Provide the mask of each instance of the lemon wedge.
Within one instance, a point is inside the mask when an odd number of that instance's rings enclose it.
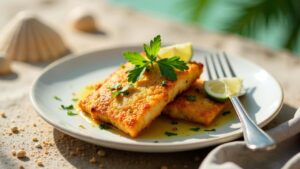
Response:
[[[229,96],[231,96],[238,95],[240,92],[242,88],[242,80],[239,78],[225,78],[223,79],[222,79],[225,84],[226,84],[227,88],[227,92]]]
[[[192,45],[191,43],[184,43],[180,44],[177,44],[170,46],[165,47],[160,49],[158,53],[158,57],[161,58],[169,58],[175,56],[176,56],[180,57],[180,59],[187,63],[191,60],[193,52]]]
[[[208,96],[218,101],[224,101],[230,97],[230,96],[234,96],[239,94],[242,89],[242,80],[238,78],[224,78],[222,79],[206,81],[204,84],[204,89]]]

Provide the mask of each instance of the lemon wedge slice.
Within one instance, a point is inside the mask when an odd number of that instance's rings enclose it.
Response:
[[[181,57],[180,58],[180,59],[187,63],[191,60],[193,52],[192,44],[190,43],[183,43],[181,44],[177,44],[170,46],[165,47],[160,49],[160,51],[158,53],[158,57],[161,58],[169,58],[175,56]]]
[[[208,96],[218,101],[224,101],[230,97],[230,96],[234,96],[239,94],[242,89],[242,80],[238,78],[224,78],[222,79],[206,81],[204,84],[204,89]]]
[[[229,96],[231,96],[238,95],[240,92],[242,88],[242,80],[239,78],[225,78],[223,79],[222,79],[225,84],[226,84],[227,88],[227,92]]]

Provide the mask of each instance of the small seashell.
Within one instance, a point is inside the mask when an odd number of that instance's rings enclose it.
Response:
[[[24,150],[19,150],[16,155],[18,158],[22,158],[26,157],[26,151]]]
[[[69,21],[71,25],[71,26],[80,31],[89,32],[94,32],[98,31],[98,30],[95,18],[94,17],[88,9],[81,7],[79,7],[72,10],[69,15]]]
[[[5,55],[0,53],[0,75],[6,75],[12,72],[11,70],[10,63],[9,59],[3,56]]]
[[[4,29],[1,34],[2,36],[0,40],[0,50],[6,53],[6,55],[9,59],[28,62],[32,62],[47,61],[56,59],[70,52],[69,51],[58,33],[48,26],[40,21],[40,20],[31,13],[27,11],[22,11],[15,16],[8,24]]]

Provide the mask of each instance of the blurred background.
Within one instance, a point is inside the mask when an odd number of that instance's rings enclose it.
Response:
[[[275,49],[286,49],[299,56],[300,54],[300,0],[222,0],[224,1],[216,0],[141,0],[109,0],[112,4],[123,5],[158,17],[162,17],[187,24],[195,25],[209,31],[234,33],[246,37],[250,38],[265,46]]]
[[[97,39],[98,43],[104,42],[99,46],[108,44],[108,40],[114,39],[113,45],[123,41],[129,43],[133,39],[126,36],[133,32],[142,40],[152,38],[156,34],[163,34],[167,41],[173,41],[176,37],[169,36],[167,31],[165,32],[160,29],[165,22],[165,28],[169,27],[167,23],[173,23],[190,28],[195,28],[200,32],[204,30],[200,37],[193,37],[195,41],[201,43],[204,36],[214,34],[213,36],[219,34],[225,35],[230,34],[239,35],[254,41],[265,47],[277,50],[285,50],[290,52],[299,57],[300,55],[300,0],[215,0],[30,0],[26,1],[22,0],[0,0],[0,30],[20,11],[25,10],[30,10],[35,12],[41,17],[43,21],[60,30],[67,40],[72,39],[70,43],[72,48],[72,42],[76,43],[83,42],[79,46],[90,46]],[[92,9],[93,16],[104,30],[108,36],[86,36],[66,30],[67,17],[74,7],[84,7],[86,6]],[[135,25],[126,21],[129,19],[133,20],[133,17],[125,18],[131,14],[124,14],[120,11],[130,11],[137,17],[139,12],[145,16],[162,22],[155,31],[150,23],[151,27],[145,28],[146,25]],[[130,27],[138,29],[150,29],[146,31],[136,31]],[[209,37],[212,42],[220,42]],[[135,18],[135,20],[144,20],[139,18]],[[133,12],[138,10],[138,13]],[[206,46],[212,46],[211,44]]]

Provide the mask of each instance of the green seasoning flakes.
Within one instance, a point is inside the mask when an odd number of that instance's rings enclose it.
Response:
[[[226,111],[222,113],[222,116],[226,116],[226,115],[230,114],[230,111]]]
[[[204,131],[210,132],[215,131],[217,130],[215,129],[205,129]]]
[[[126,65],[125,67],[125,64],[122,64],[121,63],[120,68],[125,69]]]
[[[191,95],[187,95],[186,97],[185,95],[186,100],[191,101],[191,102],[196,101],[196,96]]]
[[[61,105],[61,109],[66,110],[67,111],[67,115],[70,116],[74,116],[79,114],[77,113],[72,112],[74,111],[74,106],[72,105],[64,106],[66,105]]]
[[[68,110],[67,115],[71,116],[78,115],[78,114],[71,111],[69,111]]]
[[[173,136],[177,136],[179,134],[175,133],[166,131],[164,134],[169,137]]]
[[[60,98],[57,96],[52,97],[56,100],[61,101],[62,101],[61,98]]]
[[[129,84],[123,87],[122,86],[117,89],[117,90],[112,92],[112,95],[115,97],[122,94],[125,95],[129,95],[129,89],[133,87],[133,84]]]
[[[62,105],[61,104],[61,108],[64,110],[73,110],[74,109],[73,105],[66,106]]]
[[[195,131],[196,132],[200,130],[200,128],[198,127],[193,127],[195,128],[190,128],[191,131]]]
[[[104,124],[100,124],[99,127],[100,129],[105,130],[111,129],[111,126],[107,124],[103,123]]]
[[[168,81],[164,80],[161,82],[161,86],[166,87],[167,86],[167,82]]]
[[[77,98],[73,98],[72,100],[73,102],[77,102],[79,100]]]

